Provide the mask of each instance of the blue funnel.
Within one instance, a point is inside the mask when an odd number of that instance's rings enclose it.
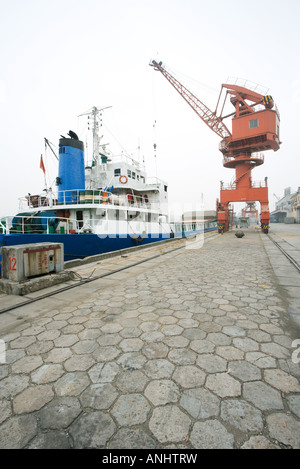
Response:
[[[58,188],[58,203],[62,204],[79,203],[79,191],[85,191],[85,177],[84,154],[84,146],[82,141],[72,138],[61,138],[59,141],[59,176],[57,180]]]

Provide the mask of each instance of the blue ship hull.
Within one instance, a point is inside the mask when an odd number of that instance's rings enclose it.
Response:
[[[140,244],[146,244],[168,239],[170,236],[159,234],[153,234],[142,239],[140,238],[135,239],[129,235],[125,236],[113,235],[102,237],[95,234],[0,234],[0,246],[8,246],[24,244],[41,243],[45,242],[50,243],[64,243],[64,262],[75,259],[82,259],[86,257],[95,255],[119,250],[136,246]],[[0,254],[0,275],[1,273],[1,263],[2,257]]]
[[[7,246],[47,242],[48,243],[64,243],[64,262],[75,259],[82,259],[86,257],[104,253],[116,251],[132,247],[143,244],[148,244],[164,240],[169,239],[171,236],[166,233],[154,234],[149,235],[144,238],[139,238],[135,239],[129,235],[109,235],[102,237],[96,234],[46,234],[0,234],[0,246]],[[194,231],[171,233],[174,238],[188,237],[200,233],[203,229]],[[215,231],[216,227],[205,228],[204,231]],[[1,273],[1,263],[2,257],[0,254],[0,275]]]

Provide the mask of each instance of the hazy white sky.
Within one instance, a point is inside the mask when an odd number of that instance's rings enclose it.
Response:
[[[281,149],[277,152],[265,152],[265,164],[253,171],[253,180],[262,180],[268,175],[270,208],[274,209],[276,195],[281,197],[286,186],[296,190],[300,184],[298,134],[298,110],[300,102],[299,28],[300,0],[252,0],[248,2],[237,0],[81,0],[0,0],[0,124],[1,146],[0,195],[0,216],[13,214],[18,211],[17,198],[29,193],[40,193],[44,187],[44,176],[39,166],[41,153],[45,160],[48,183],[52,184],[57,174],[56,160],[48,150],[45,155],[44,136],[57,146],[60,136],[72,129],[85,141],[85,119],[76,117],[94,106],[112,106],[104,115],[103,135],[105,141],[111,141],[110,149],[117,151],[122,147],[136,158],[145,159],[149,175],[155,175],[157,166],[158,176],[169,182],[169,199],[172,204],[183,198],[189,203],[203,195],[205,209],[214,209],[219,192],[219,180],[230,183],[235,171],[223,168],[221,154],[218,149],[219,139],[197,116],[160,73],[156,72],[148,65],[151,58],[162,60],[193,93],[214,111],[221,85],[229,77],[240,77],[265,86],[273,97],[281,113]],[[157,143],[157,157],[155,166],[153,143]]]

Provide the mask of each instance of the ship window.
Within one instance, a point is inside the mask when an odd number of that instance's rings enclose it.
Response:
[[[119,168],[115,169],[114,170],[114,176],[120,176],[121,172],[121,169]]]
[[[128,177],[132,178],[131,177],[131,170],[127,170],[127,173]]]
[[[164,185],[164,191],[167,192],[167,185]]]
[[[132,178],[135,179],[136,175],[136,173],[134,172],[132,172]]]
[[[79,229],[83,227],[83,211],[76,211],[76,218],[78,225],[78,227]]]
[[[249,127],[250,129],[255,128],[256,128],[260,125],[259,124],[257,117],[256,119],[253,119],[249,121]]]

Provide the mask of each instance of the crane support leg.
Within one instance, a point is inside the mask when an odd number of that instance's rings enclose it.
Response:
[[[220,201],[217,202],[218,228],[220,232],[224,231],[228,231],[230,223],[230,214],[229,203],[232,202],[247,202],[245,203],[256,201],[260,202],[261,208],[260,223],[261,221],[261,228],[264,233],[268,233],[269,227],[269,214],[268,191],[268,187],[251,187],[247,189],[246,188],[232,189],[221,189],[220,194]]]
[[[267,234],[269,230],[269,221],[270,217],[269,210],[268,198],[266,199],[261,199],[259,200],[261,205],[261,214],[260,218],[261,224],[261,231]]]
[[[229,202],[227,203],[222,203],[221,201],[217,200],[217,207],[218,227],[218,232],[222,234],[226,231],[230,230],[229,229],[230,223],[230,215]]]

